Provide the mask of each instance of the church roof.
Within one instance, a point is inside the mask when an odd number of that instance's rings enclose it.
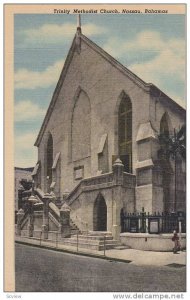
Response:
[[[99,46],[93,42],[80,32],[80,37],[82,41],[95,51],[111,64],[119,71],[128,77],[132,81],[146,92],[161,99],[161,97],[164,97],[164,101],[170,106],[175,106],[180,112],[185,114],[185,109],[178,104],[153,84],[151,83],[147,83],[140,78],[127,68],[115,59]],[[45,117],[38,135],[34,145],[38,147],[42,137],[52,112],[57,99],[61,88],[63,83],[76,48],[77,46],[77,42],[78,34],[76,33],[69,51],[63,68],[58,81]]]

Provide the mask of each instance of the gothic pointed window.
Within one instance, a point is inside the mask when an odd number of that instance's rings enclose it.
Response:
[[[47,146],[47,177],[49,177],[49,181],[51,184],[52,180],[52,174],[53,158],[53,139],[51,134],[50,134],[48,139]]]
[[[169,151],[168,153],[169,147],[168,149],[170,142],[169,143],[170,137],[170,120],[168,114],[166,113],[168,112],[164,113],[160,121],[160,149],[158,153],[159,153],[160,158],[165,159],[168,163],[169,159]]]
[[[161,119],[160,124],[160,134],[164,134],[165,136],[169,136],[169,128],[167,115],[165,112]]]
[[[75,103],[75,104],[72,117],[72,135],[71,133],[72,139],[72,160],[75,161],[89,157],[90,157],[91,153],[91,111],[89,98],[85,92],[81,91]]]
[[[119,155],[121,160],[124,165],[124,171],[130,173],[132,172],[132,105],[130,100],[128,96],[124,95],[121,101],[119,108],[118,124],[119,126],[118,134],[119,146]]]
[[[172,166],[170,158],[169,150],[170,130],[170,126],[171,122],[169,116],[167,112],[165,112],[162,117],[160,123],[160,150],[158,151],[160,160],[160,162],[162,169],[162,176],[163,194],[163,198],[164,212],[168,213],[169,212],[174,209],[172,208],[173,204],[172,193],[173,193],[172,188],[173,190],[172,184],[173,186],[172,179],[173,173]]]

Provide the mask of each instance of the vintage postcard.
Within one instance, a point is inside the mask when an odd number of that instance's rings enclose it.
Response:
[[[14,4],[5,4],[4,9],[5,105],[5,235],[5,246],[4,293],[16,292],[15,296],[25,292],[112,292],[114,299],[123,295],[150,295],[158,293],[171,293],[182,300],[187,289],[186,280],[186,4]]]

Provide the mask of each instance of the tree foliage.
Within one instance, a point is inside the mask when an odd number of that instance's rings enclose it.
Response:
[[[185,160],[186,160],[186,127],[184,124],[177,132],[174,128],[174,132],[171,136],[169,133],[163,133],[158,136],[160,144],[160,149],[158,152],[158,154],[159,158],[163,159],[167,159],[166,160],[171,158],[175,160],[177,155],[178,156],[179,156]]]

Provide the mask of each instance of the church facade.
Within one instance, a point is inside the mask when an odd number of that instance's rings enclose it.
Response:
[[[182,159],[178,161],[177,168],[172,159],[167,160],[159,157],[160,144],[159,135],[163,133],[172,135],[175,129],[181,128],[185,122],[185,110],[153,84],[146,83],[117,61],[102,49],[82,34],[80,26],[78,27],[46,115],[35,143],[38,148],[38,161],[33,173],[36,188],[40,187],[44,192],[48,192],[52,189],[57,199],[61,204],[64,200],[71,207],[71,218],[81,230],[87,229],[98,231],[111,231],[115,237],[120,231],[120,215],[122,210],[129,213],[144,211],[151,213],[160,212],[185,211],[185,165]]]

